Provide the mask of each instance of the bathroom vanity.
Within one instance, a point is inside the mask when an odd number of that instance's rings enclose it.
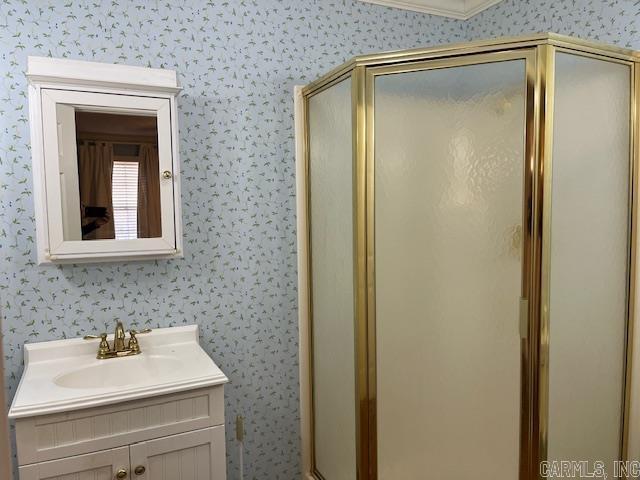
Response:
[[[181,478],[200,480],[222,480],[226,479],[224,408],[223,385],[229,380],[199,345],[197,325],[153,330],[138,338],[140,353],[103,359],[95,358],[101,339],[73,339],[24,345],[25,369],[8,416],[15,420],[18,463],[21,480],[67,479],[87,478],[102,480],[133,478],[140,480],[167,480]]]

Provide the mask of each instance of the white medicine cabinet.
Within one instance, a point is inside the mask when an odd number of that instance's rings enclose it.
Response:
[[[182,237],[176,96],[180,90],[175,71],[41,57],[28,57],[29,98],[38,263],[76,263],[167,258],[182,256]]]

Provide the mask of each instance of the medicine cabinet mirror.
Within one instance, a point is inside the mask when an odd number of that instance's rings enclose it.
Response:
[[[175,97],[178,91],[175,72],[165,70],[36,57],[29,57],[28,72],[38,251],[38,263],[72,263],[173,257],[181,255],[181,236],[178,145]]]

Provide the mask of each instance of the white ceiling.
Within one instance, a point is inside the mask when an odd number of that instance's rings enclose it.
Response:
[[[363,2],[410,10],[436,15],[465,20],[487,8],[498,3],[503,0],[359,0]]]

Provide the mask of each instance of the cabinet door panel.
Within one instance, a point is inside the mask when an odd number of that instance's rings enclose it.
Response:
[[[132,477],[136,480],[224,480],[226,476],[224,432],[224,426],[219,426],[153,440],[136,444],[130,447]],[[133,473],[138,467],[144,467],[144,473],[138,474]]]
[[[72,457],[20,467],[19,471],[21,480],[112,480],[119,469],[129,470],[129,446]]]

